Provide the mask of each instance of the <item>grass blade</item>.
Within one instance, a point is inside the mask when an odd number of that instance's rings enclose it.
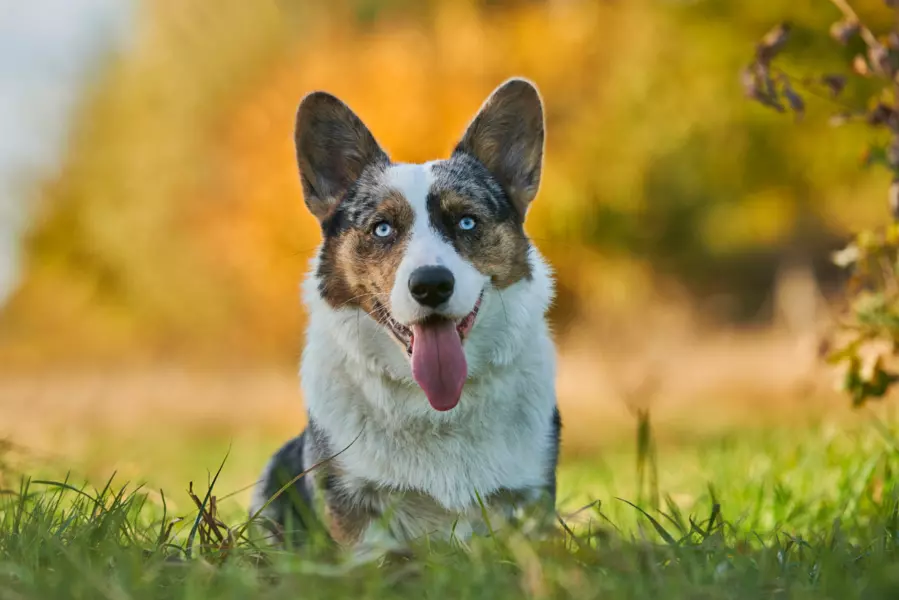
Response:
[[[620,498],[615,498],[629,505],[641,513],[648,519],[655,529],[665,542],[672,546],[678,546],[677,542],[658,521],[644,510],[635,504],[627,500]]]

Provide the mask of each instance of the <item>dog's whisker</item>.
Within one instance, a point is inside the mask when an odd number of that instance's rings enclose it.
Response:
[[[342,308],[356,300],[371,297],[378,299],[385,294],[377,292],[372,292],[370,293],[364,293],[350,298],[346,300],[337,307]]]
[[[501,305],[503,309],[504,317],[507,327],[509,324],[509,319],[508,314],[504,300],[502,290],[497,290],[497,294],[500,300]]]

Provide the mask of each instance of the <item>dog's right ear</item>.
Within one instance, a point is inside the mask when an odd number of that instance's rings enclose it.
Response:
[[[536,195],[539,187],[543,160],[545,129],[542,100],[534,84],[525,79],[513,78],[500,85],[490,96],[469,126],[454,152],[468,154],[482,162],[503,187],[523,221],[529,205]]]
[[[301,102],[298,109],[295,133],[296,155],[306,204],[310,211],[319,221],[323,221],[369,165],[378,164],[389,165],[389,158],[380,147],[368,129],[350,108],[336,97],[324,92],[314,92],[307,95]]]

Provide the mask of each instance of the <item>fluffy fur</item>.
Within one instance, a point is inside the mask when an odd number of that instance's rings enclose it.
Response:
[[[392,163],[353,111],[331,95],[315,92],[301,103],[297,124],[297,154],[307,207],[322,221],[323,240],[302,290],[310,317],[300,373],[310,426],[269,460],[250,509],[256,514],[285,483],[312,469],[261,512],[276,533],[301,537],[320,524],[339,544],[358,545],[386,539],[400,542],[427,535],[463,537],[483,528],[481,500],[497,524],[521,511],[550,514],[555,498],[555,474],[561,426],[554,393],[555,351],[545,316],[553,295],[550,269],[523,232],[524,216],[539,184],[543,147],[542,103],[533,85],[523,80],[511,80],[500,86],[482,107],[450,159],[418,165]],[[458,406],[443,413],[432,408],[412,374],[406,328],[433,318],[461,321],[476,314],[463,346],[469,371]],[[451,297],[438,307],[425,306],[409,293],[409,278],[416,269],[436,265],[449,269],[455,282]]]

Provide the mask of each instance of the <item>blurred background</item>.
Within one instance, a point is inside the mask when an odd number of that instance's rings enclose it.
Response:
[[[795,27],[785,67],[798,77],[832,70],[847,62],[823,32],[840,14],[821,0],[735,2],[722,0],[333,0],[327,2],[163,0],[46,0],[5,4],[0,31],[0,434],[24,455],[52,460],[87,476],[107,476],[113,469],[134,479],[183,486],[186,478],[215,468],[230,446],[228,481],[235,488],[251,483],[265,456],[302,426],[304,418],[296,374],[305,317],[297,289],[320,234],[303,205],[291,144],[297,101],[310,90],[327,89],[354,107],[395,161],[420,161],[446,156],[487,94],[504,79],[519,74],[537,82],[546,102],[548,141],[542,189],[529,215],[526,229],[557,270],[559,296],[551,315],[560,349],[559,398],[568,425],[564,453],[568,462],[600,460],[631,442],[635,410],[651,408],[657,438],[675,444],[737,428],[764,427],[839,414],[844,404],[818,354],[821,335],[838,312],[843,277],[829,257],[857,229],[886,221],[888,173],[862,169],[861,154],[870,131],[826,126],[834,105],[825,92],[811,95],[804,120],[776,114],[744,99],[738,76],[761,36],[775,23],[789,19]],[[891,18],[880,0],[853,3],[872,27]]]

